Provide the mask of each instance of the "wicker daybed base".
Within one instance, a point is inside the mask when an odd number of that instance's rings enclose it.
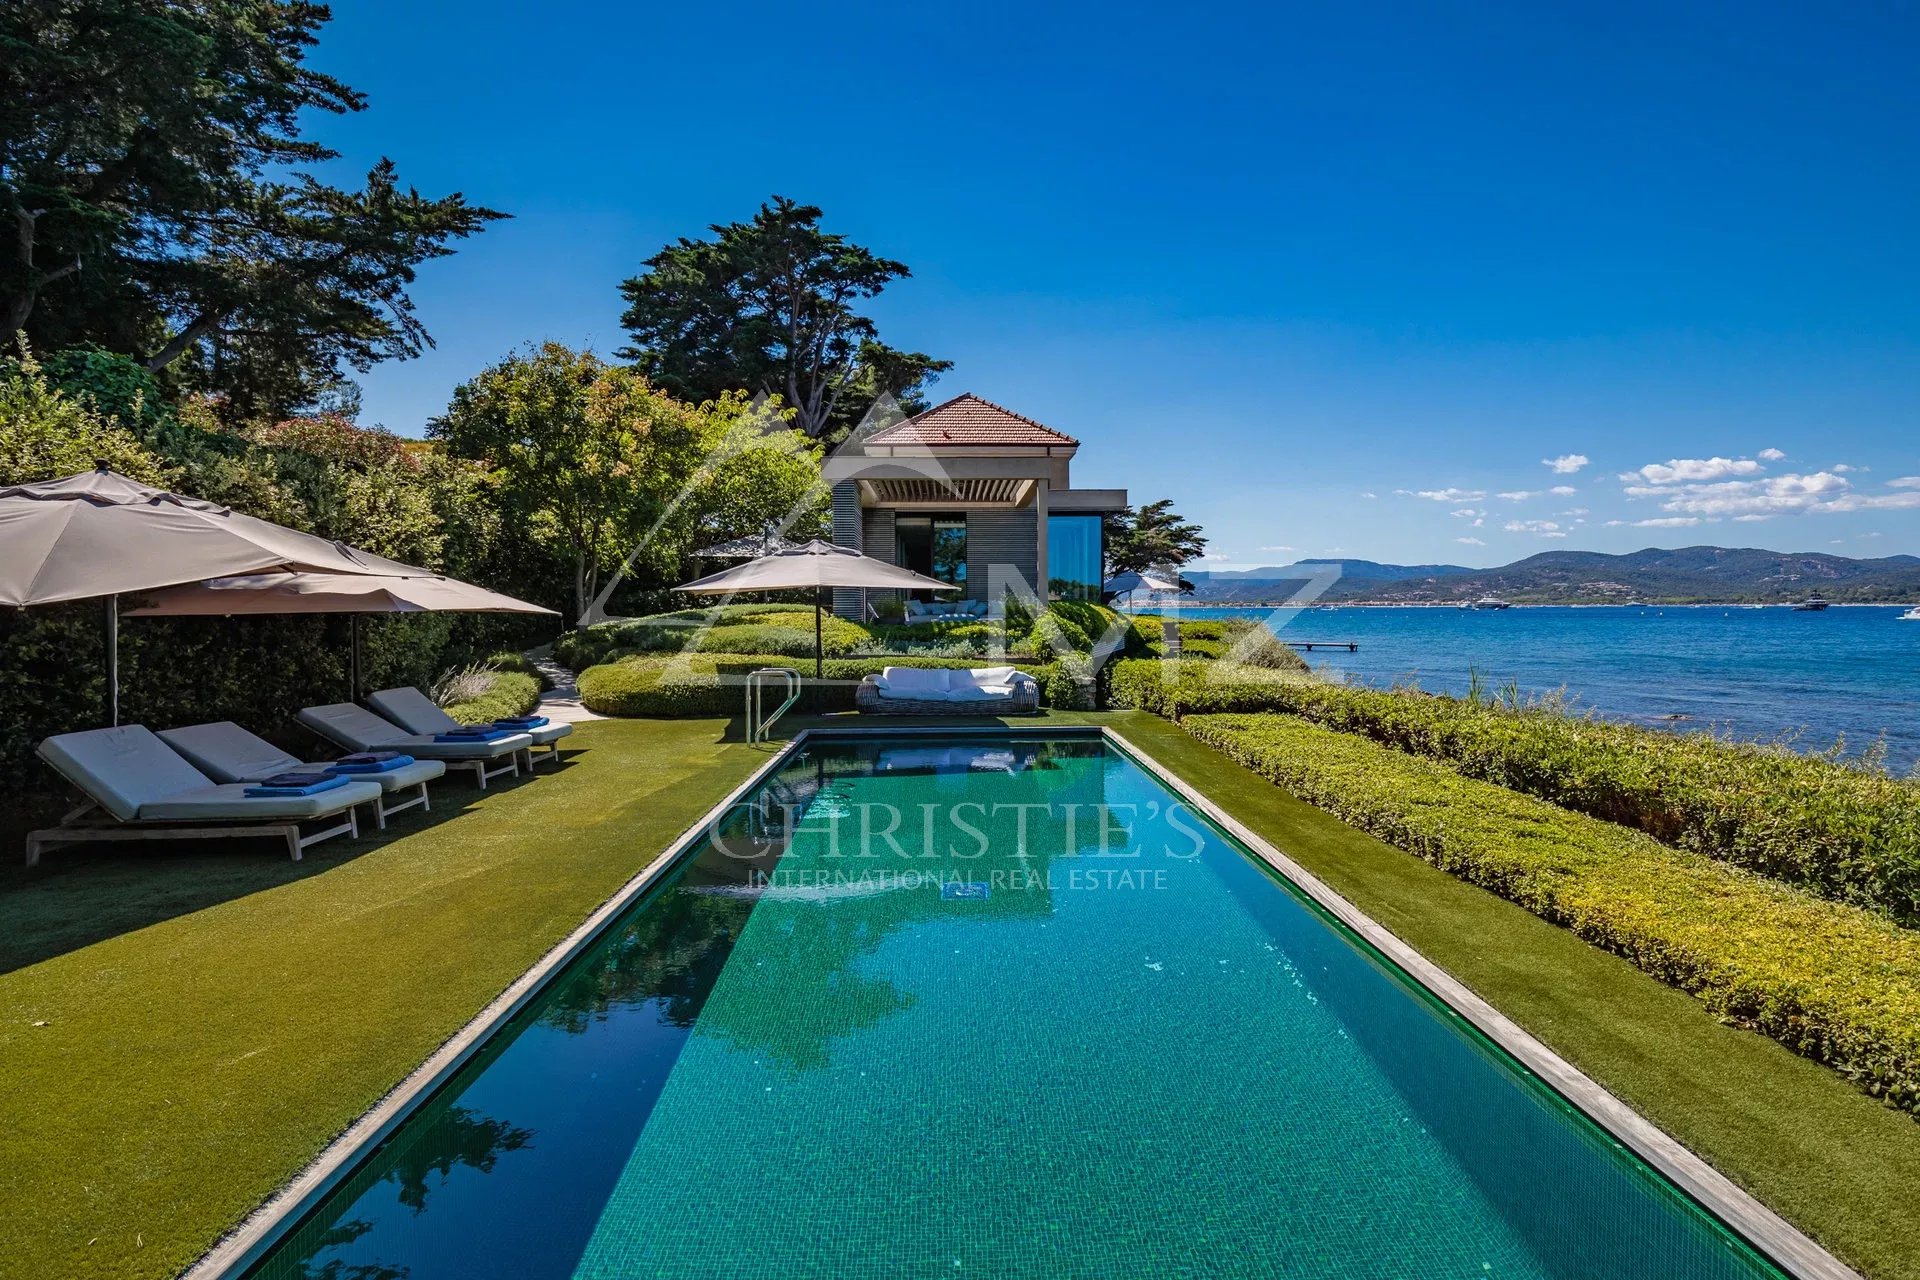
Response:
[[[875,685],[875,676],[867,675],[856,689],[856,709],[863,714],[945,716],[1032,714],[1038,711],[1039,689],[1036,681],[1023,681],[1011,696],[1003,699],[955,701],[890,697],[882,697]]]

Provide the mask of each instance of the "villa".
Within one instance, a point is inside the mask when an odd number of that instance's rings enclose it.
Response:
[[[1080,444],[1077,439],[967,392],[849,446],[824,464],[825,478],[832,484],[833,542],[950,583],[974,601],[1039,586],[1042,565],[1049,599],[1099,600],[1102,580],[1103,516],[1128,507],[1125,489],[1074,489],[1069,470]],[[870,601],[897,594],[840,588],[834,592],[833,611],[852,620],[865,618]]]

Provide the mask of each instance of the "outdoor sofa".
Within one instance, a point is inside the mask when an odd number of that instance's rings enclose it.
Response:
[[[416,734],[437,734],[450,732],[463,727],[421,691],[411,686],[373,692],[366,698],[368,706],[379,715]],[[549,758],[558,761],[558,740],[572,734],[573,724],[550,722],[526,728],[515,727],[517,732],[526,732],[535,747],[545,747]],[[530,750],[527,764],[531,772],[534,761]]]
[[[909,624],[960,621],[988,618],[990,605],[984,600],[924,601],[910,599],[905,602],[904,621]]]
[[[160,739],[209,776],[223,783],[251,782],[296,770],[321,767],[315,763],[304,762],[228,720],[159,731]],[[392,768],[356,774],[356,779],[377,783],[382,790],[374,809],[378,828],[384,831],[388,817],[415,806],[430,810],[427,783],[445,776],[446,764],[437,760],[416,759]],[[387,796],[406,797],[389,804]]]
[[[1039,705],[1039,685],[1033,677],[1009,665],[971,670],[888,666],[879,674],[866,676],[856,690],[856,708],[867,714],[963,715],[997,715],[1034,713]]]
[[[349,702],[303,708],[297,715],[299,722],[322,737],[350,751],[367,752],[388,750],[441,762],[449,769],[471,769],[480,788],[485,790],[488,779],[506,773],[518,776],[522,754],[530,756],[533,741],[526,733],[507,734],[489,741],[441,742],[436,734],[413,734],[369,710]]]
[[[249,796],[249,783],[216,783],[144,726],[125,725],[56,735],[38,744],[38,756],[87,797],[87,802],[64,816],[59,826],[28,833],[25,864],[34,866],[46,845],[83,841],[268,836],[285,840],[291,860],[300,860],[304,848],[334,835],[359,835],[355,806],[381,799],[377,783],[351,780],[305,795]],[[302,834],[301,822],[342,819],[320,830]]]

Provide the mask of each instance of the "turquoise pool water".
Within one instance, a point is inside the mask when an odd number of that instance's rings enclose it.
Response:
[[[820,743],[789,764],[377,1150],[252,1274],[354,1280],[450,1277],[1284,1276],[1329,1280],[1371,1277],[1728,1278],[1779,1274],[1654,1174],[1194,814],[1131,760],[1097,740]]]

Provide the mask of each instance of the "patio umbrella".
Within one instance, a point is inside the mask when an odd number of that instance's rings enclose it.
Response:
[[[711,594],[757,591],[811,589],[814,594],[816,645],[816,679],[823,671],[823,645],[821,635],[822,592],[831,587],[955,590],[954,585],[863,555],[856,551],[816,539],[794,548],[761,557],[746,564],[672,588],[681,592]]]
[[[223,616],[345,613],[351,615],[350,680],[353,698],[359,697],[359,615],[368,613],[459,612],[503,612],[552,615],[558,611],[444,576],[399,577],[316,573],[277,572],[215,579],[142,593],[149,603],[128,612],[128,616]]]
[[[1125,572],[1108,579],[1103,584],[1103,591],[1116,595],[1127,593],[1137,589],[1143,589],[1153,592],[1178,592],[1180,588],[1178,580],[1169,578],[1150,569],[1144,572]]]
[[[101,597],[107,598],[107,669],[110,721],[118,724],[118,596],[218,577],[277,569],[399,576],[429,576],[428,571],[242,514],[225,507],[151,488],[102,467],[95,471],[38,483],[0,487],[0,604],[19,607]]]

